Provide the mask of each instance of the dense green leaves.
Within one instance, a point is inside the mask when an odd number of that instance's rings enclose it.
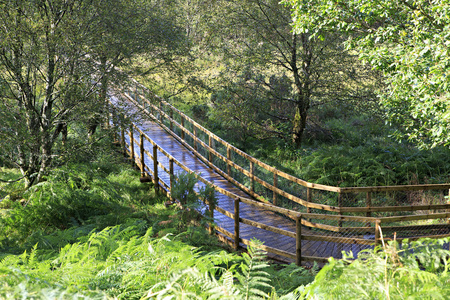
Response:
[[[448,271],[449,256],[450,252],[442,249],[449,240],[426,240],[414,242],[404,241],[400,247],[396,242],[391,242],[380,252],[360,252],[360,258],[353,262],[345,261],[353,256],[351,254],[344,260],[332,260],[318,273],[314,282],[301,291],[302,299],[320,299],[324,298],[331,299],[447,299],[450,292],[450,277]]]
[[[183,35],[159,7],[151,1],[143,0],[125,1],[121,0],[103,1],[87,1],[83,0],[67,1],[59,0],[53,1],[42,0],[38,1],[1,1],[0,8],[0,145],[4,151],[0,152],[1,160],[19,167],[30,185],[38,183],[52,165],[52,159],[71,153],[70,147],[55,152],[55,145],[61,141],[64,144],[76,130],[74,123],[87,125],[91,137],[99,123],[104,123],[108,113],[105,102],[109,82],[117,75],[114,68],[130,61],[136,54],[151,53],[147,58],[162,60],[169,57],[181,42]]]
[[[437,145],[450,145],[448,131],[449,125],[448,102],[450,95],[450,56],[448,52],[450,44],[450,4],[447,0],[426,1],[404,0],[394,1],[301,1],[283,1],[293,6],[294,26],[297,32],[312,32],[317,35],[330,30],[339,30],[353,33],[346,44],[352,48],[359,50],[360,58],[375,68],[383,72],[388,88],[380,93],[381,98],[393,123],[403,126],[404,130],[399,132],[399,136],[405,136],[424,147],[433,147]]]

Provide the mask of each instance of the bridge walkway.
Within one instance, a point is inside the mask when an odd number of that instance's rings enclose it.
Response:
[[[131,102],[124,104],[132,115],[140,115],[140,121],[136,124],[138,128],[150,137],[154,142],[184,165],[205,179],[224,189],[241,197],[252,198],[206,165],[202,161],[167,132],[143,112],[138,112]],[[295,256],[296,242],[294,238],[240,223],[240,238],[249,240],[256,238],[266,246],[273,247],[291,253]],[[342,250],[351,251],[356,254],[368,245],[348,244],[322,241],[302,240],[301,245],[302,256],[331,257],[340,258]],[[296,225],[294,221],[274,212],[246,204],[240,203],[240,217],[259,222],[295,233]],[[214,216],[215,223],[220,227],[230,232],[234,232],[234,220],[225,215],[215,211]],[[234,200],[227,196],[216,192],[219,207],[231,213],[234,213]],[[159,166],[158,170],[159,178],[169,186],[170,180],[170,175]],[[158,161],[169,169],[169,159],[158,150]],[[276,254],[269,254],[269,257],[285,262],[293,262],[295,261]],[[148,166],[153,165],[153,161],[146,155],[144,163]],[[174,163],[174,174],[184,171]],[[145,149],[152,149],[152,144],[145,140],[144,145]],[[302,234],[307,234],[312,230],[302,226]],[[133,136],[135,140],[139,141],[139,132],[135,131]],[[134,143],[135,153],[139,153],[139,146]],[[129,137],[125,137],[129,145]]]

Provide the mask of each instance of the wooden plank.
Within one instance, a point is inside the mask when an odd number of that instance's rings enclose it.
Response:
[[[296,237],[296,234],[292,232],[285,230],[281,229],[271,226],[258,222],[252,221],[248,219],[245,219],[241,217],[240,220],[240,222],[258,228],[266,230],[279,234],[287,236],[294,238]]]
[[[337,243],[350,243],[359,244],[370,245],[374,243],[374,241],[373,240],[369,240],[358,238],[339,237],[335,236],[319,235],[303,235],[302,233],[302,239],[306,240],[323,241]]]
[[[412,185],[389,186],[383,186],[361,187],[347,187],[339,189],[343,193],[352,193],[356,192],[357,193],[376,192],[399,191],[407,191],[430,190],[446,190],[450,188],[450,184],[446,183],[447,184],[434,184]]]
[[[382,224],[383,223],[395,222],[408,221],[422,220],[439,219],[445,219],[450,218],[450,212],[445,213],[425,214],[415,215],[401,216],[385,217],[379,218]]]
[[[357,213],[370,212],[389,212],[406,211],[429,210],[450,209],[450,204],[436,204],[434,205],[419,205],[397,206],[374,207],[342,207],[340,208],[340,212],[353,212]]]
[[[271,247],[264,245],[258,245],[258,248],[262,249],[262,250],[276,254],[282,256],[292,259],[295,259],[295,254],[291,253]],[[242,240],[240,241],[246,245],[256,246],[255,245],[252,241],[245,239],[240,239]]]
[[[365,222],[369,222],[374,223],[379,218],[369,217],[350,216],[342,215],[328,215],[322,214],[306,213],[302,213],[303,218],[314,219],[330,220],[343,221],[348,221]]]

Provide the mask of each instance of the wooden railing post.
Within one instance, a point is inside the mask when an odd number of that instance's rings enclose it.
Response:
[[[251,160],[250,162],[250,171],[251,187],[251,191],[254,192],[255,188],[254,172],[255,170],[254,164]]]
[[[136,163],[135,160],[134,141],[134,133],[133,124],[131,124],[130,127],[129,137],[130,139],[130,154],[131,164],[134,165]]]
[[[278,178],[276,170],[273,173],[273,185],[276,189],[278,186]],[[278,193],[274,190],[273,193],[273,205],[277,206]]]
[[[158,168],[157,151],[157,147],[155,144],[153,147],[153,162],[154,176],[153,181],[154,179],[154,187],[156,192],[160,191],[159,190],[159,185]]]
[[[307,202],[313,202],[311,201],[312,199],[312,193],[311,188],[307,187],[307,192],[306,199],[307,197]],[[309,207],[307,207],[307,213],[311,213],[311,208]]]
[[[212,135],[208,135],[208,144],[211,149],[213,148],[213,140],[211,136]],[[208,158],[209,162],[211,162],[212,164],[213,160],[213,155],[211,150],[209,150],[208,154]]]
[[[170,130],[173,131],[173,110],[172,108],[168,108],[170,109],[169,113],[170,119]]]
[[[185,129],[184,122],[185,124],[185,120],[184,117],[180,115],[181,119],[181,122],[180,123],[182,128],[181,135],[182,140],[185,140],[185,133],[183,129]]]
[[[172,196],[172,191],[174,184],[174,159],[171,157],[169,160],[169,167],[170,183],[170,192]]]
[[[163,106],[162,102],[159,102],[159,108],[160,110],[159,115],[159,119],[162,124],[163,120]]]
[[[302,226],[301,222],[302,218],[302,216],[300,213],[299,215],[296,219],[296,264],[299,266],[301,266],[302,254],[301,248]]]
[[[194,136],[193,147],[195,151],[199,150],[197,148],[197,129],[195,125],[193,125],[193,134]]]
[[[447,204],[450,204],[450,188],[448,192]],[[447,218],[447,223],[450,224],[450,218]],[[447,213],[450,213],[450,209],[447,209]],[[449,251],[450,249],[450,242],[449,244]]]
[[[231,167],[230,163],[231,159],[231,149],[229,145],[227,145],[227,172],[228,176],[232,177],[231,176]]]
[[[375,222],[375,238],[374,236],[375,242],[375,247],[379,245],[381,240],[381,236],[380,233],[381,223],[380,219],[377,219]]]
[[[342,194],[340,191],[338,194],[338,207],[341,208],[342,206]],[[338,227],[342,227],[342,221],[338,221]],[[341,214],[340,210],[339,213],[340,214]]]
[[[152,102],[151,100],[150,102],[150,111],[151,115],[155,118],[157,117],[155,114],[155,108],[153,103]]]
[[[209,234],[212,235],[214,234],[214,206],[211,202],[211,200],[208,200],[210,219],[211,221],[209,225]]]
[[[126,157],[126,153],[127,153],[126,149],[125,134],[125,130],[123,126],[121,126],[121,145],[123,150],[123,154],[125,158]]]
[[[370,208],[372,204],[371,197],[371,192],[367,192],[366,197],[366,207],[369,208]],[[366,212],[366,217],[371,217],[372,215],[370,211]],[[368,228],[370,226],[370,222],[368,222],[367,224]]]
[[[144,177],[145,175],[145,159],[144,154],[145,156],[144,147],[144,136],[141,132],[140,137],[140,161],[141,177]]]
[[[138,96],[138,83],[136,83],[135,87],[134,96],[134,100],[138,103],[140,104]]]
[[[240,200],[239,198],[235,198],[234,201],[234,236],[235,250],[238,250],[239,246],[240,237],[239,234],[240,216],[239,211],[239,206]]]

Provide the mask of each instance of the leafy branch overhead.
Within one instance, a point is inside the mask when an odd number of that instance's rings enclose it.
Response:
[[[181,31],[171,22],[170,18],[161,13],[160,8],[149,1],[98,0],[92,1],[81,0],[69,1],[58,0],[54,1],[42,0],[40,1],[4,1],[0,3],[0,132],[1,160],[19,168],[27,180],[28,186],[38,183],[53,165],[55,159],[71,153],[71,134],[83,132],[74,125],[87,124],[86,130],[92,137],[98,125],[105,122],[105,117],[108,113],[105,104],[108,88],[108,83],[117,79],[118,75],[113,68],[127,62],[139,54],[151,52],[154,58],[168,56],[183,40]],[[68,147],[59,147],[60,142]]]
[[[448,105],[450,94],[450,56],[449,52],[450,42],[450,4],[446,0],[428,1],[409,0],[381,1],[333,1],[311,0],[307,1],[285,0],[284,3],[292,7],[294,28],[296,33],[307,32],[317,35],[330,30],[351,33],[346,43],[348,48],[359,50],[359,57],[374,68],[383,72],[387,88],[380,91],[379,95],[392,123],[401,125],[404,129],[396,133],[398,137],[406,137],[424,147],[434,147],[438,145],[449,146],[450,111]]]

